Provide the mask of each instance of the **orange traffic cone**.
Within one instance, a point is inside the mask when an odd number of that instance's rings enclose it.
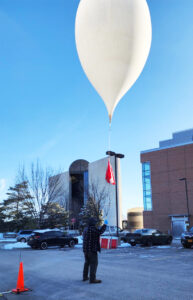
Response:
[[[19,293],[24,292],[29,290],[29,289],[24,287],[24,279],[23,268],[23,264],[21,261],[20,264],[17,283],[16,289],[12,289],[12,292],[17,293]]]

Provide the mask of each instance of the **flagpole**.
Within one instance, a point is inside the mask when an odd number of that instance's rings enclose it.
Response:
[[[118,229],[119,220],[118,216],[119,218],[118,213],[118,181],[117,176],[118,178],[117,173],[117,157],[116,155],[114,156],[115,160],[115,180],[116,184],[115,182],[116,196],[116,219],[117,233],[117,237],[119,236]]]
[[[107,150],[106,155],[113,156],[115,157],[115,186],[116,184],[115,188],[116,204],[116,216],[117,232],[117,237],[119,237],[118,228],[119,221],[118,214],[118,183],[117,168],[117,158],[124,158],[124,155],[122,154],[116,153],[112,151],[108,151]]]

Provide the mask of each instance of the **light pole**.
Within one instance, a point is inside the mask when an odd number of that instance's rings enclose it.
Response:
[[[116,198],[116,216],[117,232],[117,238],[119,235],[118,230],[118,226],[119,222],[117,221],[119,221],[118,216],[118,192],[117,177],[118,179],[117,172],[117,158],[124,158],[124,155],[119,153],[116,153],[112,151],[108,151],[107,150],[106,155],[113,156],[115,157],[115,182]]]
[[[188,226],[190,227],[189,211],[189,206],[188,195],[187,182],[187,178],[181,178],[178,180],[186,182],[185,183],[186,198],[187,206],[188,221]]]

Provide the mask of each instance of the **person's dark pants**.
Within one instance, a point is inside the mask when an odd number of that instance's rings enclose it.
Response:
[[[98,263],[98,254],[96,253],[90,252],[92,253],[84,253],[85,257],[85,260],[83,272],[83,279],[89,278],[88,277],[89,267],[90,269],[90,281],[92,281],[96,279],[96,274]]]

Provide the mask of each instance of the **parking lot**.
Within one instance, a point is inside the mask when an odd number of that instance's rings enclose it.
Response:
[[[193,249],[183,249],[180,244],[175,244],[171,246],[150,247],[152,248],[139,246],[106,250],[104,248],[99,256],[98,278],[102,279],[102,284],[91,285],[87,282],[82,282],[83,253],[81,248],[77,248],[71,249],[67,247],[60,249],[56,247],[44,251],[40,250],[25,249],[9,250],[0,250],[0,292],[12,289],[16,287],[20,257],[23,262],[24,268],[25,286],[33,290],[19,295],[7,294],[1,299],[44,300],[57,300],[70,299],[89,300],[102,299],[123,300],[130,299],[135,300],[142,299],[146,300],[155,299],[170,299],[174,300],[189,299],[193,299],[192,267],[193,263]]]

